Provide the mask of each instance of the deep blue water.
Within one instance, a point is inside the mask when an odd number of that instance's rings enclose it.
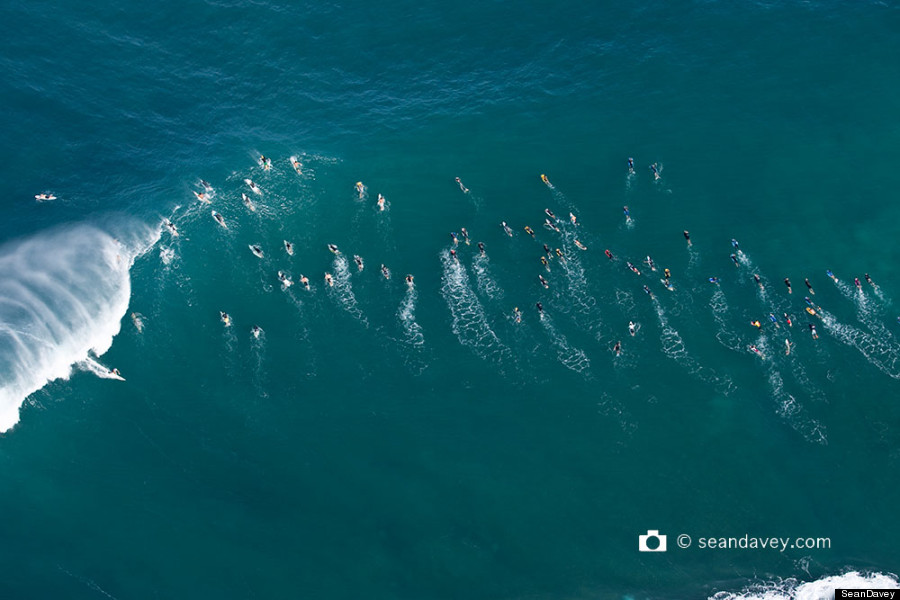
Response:
[[[41,1],[2,8],[2,220],[0,232],[0,436],[3,596],[17,598],[562,598],[829,597],[835,585],[896,585],[897,492],[900,342],[896,191],[898,6],[879,2],[673,2],[578,4],[277,3],[236,1],[77,6]],[[700,551],[698,538],[743,536],[829,537],[829,549]],[[668,535],[668,553],[639,553],[636,538],[651,528]],[[212,184],[211,205],[197,201],[201,178]],[[547,207],[559,218],[558,232],[542,227]],[[674,292],[662,287],[662,268],[671,268]],[[740,241],[739,268],[730,259],[732,237]],[[282,290],[276,271],[286,271],[296,284]],[[674,545],[680,532],[693,536],[690,550]],[[464,226],[472,239],[448,251]]]

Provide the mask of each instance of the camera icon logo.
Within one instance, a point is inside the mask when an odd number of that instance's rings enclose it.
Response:
[[[658,530],[648,530],[646,535],[639,535],[639,552],[665,552],[667,549],[667,535],[660,535]],[[649,544],[648,543],[649,540],[656,540]]]

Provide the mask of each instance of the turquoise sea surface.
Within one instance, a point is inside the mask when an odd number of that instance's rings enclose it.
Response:
[[[900,128],[895,115],[900,89],[900,4],[874,1],[507,3],[193,1],[165,7],[135,2],[75,4],[39,0],[2,7],[0,195],[0,593],[3,598],[198,598],[541,599],[832,598],[834,587],[899,587],[900,274],[897,247]],[[709,538],[789,538],[787,549],[703,548]],[[639,552],[639,537],[652,529],[667,537],[666,552]]]

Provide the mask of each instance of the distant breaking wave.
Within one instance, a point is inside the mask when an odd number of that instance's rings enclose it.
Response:
[[[114,336],[119,332],[121,319],[127,311],[131,292],[129,270],[135,258],[150,248],[159,237],[159,229],[117,233],[119,240],[107,232],[90,225],[77,225],[36,234],[24,240],[10,243],[0,248],[0,431],[6,431],[18,423],[19,407],[26,398],[52,380],[68,377],[73,364],[89,359],[89,352],[99,357],[111,347]]]
[[[878,573],[864,574],[855,571],[851,571],[841,575],[829,576],[810,582],[801,583],[792,578],[783,580],[760,583],[749,586],[740,592],[719,592],[709,598],[713,600],[830,600],[834,598],[834,589],[870,588],[879,589],[900,589],[900,583],[895,575],[890,575]]]

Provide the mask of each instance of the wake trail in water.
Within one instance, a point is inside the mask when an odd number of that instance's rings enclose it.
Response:
[[[713,385],[718,392],[727,396],[737,389],[729,376],[719,377],[713,369],[702,365],[688,353],[685,345],[678,331],[669,324],[665,312],[655,295],[652,300],[658,319],[661,331],[660,339],[662,351],[668,357],[684,368],[691,375],[703,382]]]
[[[368,320],[360,308],[357,301],[352,288],[351,275],[348,262],[342,254],[336,254],[333,262],[334,278],[334,287],[330,286],[326,287],[337,300],[344,310],[367,328],[369,327]]]
[[[569,369],[589,377],[590,361],[585,353],[581,350],[572,346],[563,334],[556,329],[550,317],[545,314],[540,317],[541,323],[550,339],[557,356],[558,361],[564,366]]]
[[[416,374],[420,374],[426,369],[429,363],[424,356],[426,350],[424,333],[421,326],[416,322],[415,314],[418,296],[416,288],[408,285],[407,291],[396,313],[403,332],[402,342],[406,348],[405,364]]]
[[[808,412],[797,398],[786,390],[785,381],[775,359],[776,354],[772,352],[766,333],[761,332],[755,344],[763,356],[759,360],[766,374],[771,396],[776,403],[776,414],[787,422],[792,428],[803,436],[807,441],[823,445],[827,443],[826,429],[824,425],[810,416]]]
[[[485,315],[484,310],[471,286],[465,269],[458,259],[452,258],[447,250],[443,250],[440,255],[443,271],[441,293],[450,310],[452,319],[451,328],[461,344],[468,347],[478,356],[502,366],[512,360],[512,352],[500,340],[491,328]]]
[[[849,346],[856,348],[867,360],[871,364],[889,376],[895,379],[900,379],[900,347],[895,341],[879,339],[850,325],[841,323],[832,315],[826,311],[820,309],[819,314],[825,327],[836,339]]]
[[[117,224],[116,237],[94,226],[76,225],[36,234],[24,240],[4,245],[0,250],[0,391],[0,431],[6,431],[18,422],[18,408],[24,399],[53,379],[69,377],[73,363],[88,359],[90,355],[100,357],[110,348],[128,308],[131,291],[130,269],[136,259],[159,240],[160,230],[141,225]]]
[[[493,276],[490,269],[489,259],[486,255],[478,254],[473,259],[472,264],[472,268],[476,276],[476,286],[481,295],[493,301],[498,302],[502,300],[504,296],[504,292]]]
[[[716,339],[725,347],[736,352],[743,353],[746,345],[737,332],[732,329],[730,325],[730,321],[728,317],[729,311],[727,300],[723,291],[720,286],[715,286],[716,288],[710,299],[710,307],[714,320],[718,326],[718,330],[716,334]]]
[[[867,295],[864,291],[841,281],[834,281],[835,285],[840,292],[842,296],[854,303],[857,309],[857,319],[873,333],[882,338],[892,342],[895,338],[893,334],[884,323],[882,319],[885,313],[883,304],[877,303],[872,296]],[[882,295],[879,300],[883,299]]]
[[[563,238],[567,242],[566,247],[563,251],[563,259],[559,261],[565,275],[566,289],[564,294],[557,292],[557,296],[564,312],[573,311],[576,322],[582,327],[593,334],[599,342],[603,337],[601,330],[602,322],[596,298],[590,293],[585,271],[579,256],[569,249],[574,243],[574,233],[563,227]]]

